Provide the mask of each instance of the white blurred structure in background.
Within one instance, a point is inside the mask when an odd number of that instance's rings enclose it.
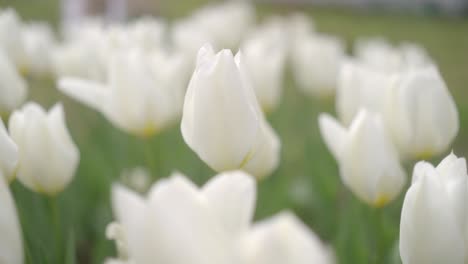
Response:
[[[62,24],[64,30],[68,30],[81,23],[85,18],[93,15],[100,7],[104,7],[103,13],[105,18],[109,21],[117,22],[122,21],[127,18],[128,14],[128,5],[127,0],[62,0]]]
[[[262,3],[289,4],[301,5],[308,4],[312,4],[332,6],[340,6],[363,9],[384,9],[401,11],[420,12],[436,12],[450,14],[458,14],[468,11],[468,0],[256,0],[257,2]]]

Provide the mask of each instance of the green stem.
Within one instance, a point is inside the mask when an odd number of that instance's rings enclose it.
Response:
[[[56,252],[55,253],[56,263],[62,263],[62,253],[63,251],[62,244],[61,227],[60,214],[57,196],[50,196],[52,197],[48,197],[48,202],[50,213],[51,218],[53,226],[55,239],[54,237],[55,248]]]
[[[384,241],[383,241],[385,238],[383,222],[384,213],[383,208],[371,208],[372,228],[374,248],[375,252],[374,259],[374,263],[379,264],[383,263],[385,255]]]
[[[156,173],[157,168],[155,163],[155,159],[156,160],[154,156],[152,144],[151,139],[150,137],[146,138],[143,138],[141,141],[143,145],[142,148],[143,148],[146,166],[150,173],[153,178],[155,174],[156,175],[157,175],[157,171]]]

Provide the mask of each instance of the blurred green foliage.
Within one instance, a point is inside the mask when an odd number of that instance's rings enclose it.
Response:
[[[123,169],[141,165],[149,168],[155,179],[167,176],[175,169],[183,172],[201,185],[214,174],[184,143],[177,125],[150,139],[135,138],[117,130],[99,114],[57,93],[53,80],[30,79],[30,98],[48,107],[58,100],[64,101],[68,126],[81,152],[81,162],[75,179],[68,189],[58,196],[59,221],[53,219],[53,205],[50,198],[31,193],[15,181],[12,187],[22,223],[28,264],[57,263],[58,255],[65,259],[65,264],[80,263],[101,263],[106,257],[115,255],[114,244],[105,239],[105,227],[113,218],[109,200],[111,183],[117,180]],[[399,219],[403,193],[399,199],[383,209],[373,209],[361,203],[341,185],[336,164],[321,140],[317,125],[317,115],[323,111],[334,112],[333,101],[312,99],[299,94],[288,73],[281,106],[268,117],[282,139],[282,160],[279,169],[270,177],[259,183],[256,219],[261,219],[287,208],[294,210],[325,241],[335,248],[339,263],[399,263],[398,248]],[[341,36],[350,46],[356,37],[371,36],[383,36],[393,41],[413,41],[423,45],[439,65],[459,108],[461,125],[459,135],[453,146],[455,154],[463,156],[468,156],[468,64],[468,21],[454,18],[418,17],[389,14],[357,13],[352,11],[261,5],[258,9],[260,17],[275,13],[286,13],[299,10],[311,13],[319,31]],[[11,6],[16,8],[25,20],[44,20],[57,25],[59,14],[58,0],[0,0],[0,7]],[[173,19],[187,14],[202,1],[191,0],[187,1],[166,1],[161,3],[161,13]],[[409,176],[413,164],[406,164]],[[47,150],[44,150],[44,162],[47,162]],[[56,242],[57,233],[61,237],[60,242]]]

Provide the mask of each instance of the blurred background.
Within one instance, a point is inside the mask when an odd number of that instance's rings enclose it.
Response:
[[[356,199],[341,184],[336,163],[323,143],[318,130],[317,117],[320,112],[334,112],[333,100],[325,101],[301,96],[289,75],[284,85],[284,95],[280,106],[267,117],[282,139],[282,159],[279,169],[270,177],[260,182],[256,218],[260,219],[274,214],[285,208],[291,208],[327,243],[335,248],[339,263],[399,263],[398,244],[399,217],[403,195],[382,210],[373,210]],[[105,237],[105,227],[113,218],[109,200],[110,184],[119,179],[123,171],[139,166],[147,167],[154,179],[168,176],[173,170],[179,170],[201,184],[215,174],[183,143],[178,124],[149,140],[142,140],[117,130],[101,115],[67,98],[56,91],[55,80],[30,78],[30,98],[48,107],[58,100],[64,101],[68,126],[81,152],[80,167],[73,183],[59,198],[62,222],[60,223],[65,239],[64,244],[67,263],[101,263],[106,257],[115,255],[114,244]],[[309,14],[315,22],[318,31],[337,35],[346,41],[350,50],[356,37],[382,36],[395,43],[409,41],[421,44],[438,65],[457,104],[460,115],[460,132],[452,148],[458,156],[468,156],[468,0],[259,0],[256,4],[259,21],[271,14],[286,14],[299,11]],[[206,0],[127,0],[106,1],[102,0],[0,0],[0,8],[13,7],[25,21],[48,21],[59,32],[61,19],[78,19],[81,14],[102,15],[111,20],[121,20],[146,15],[160,16],[171,21],[189,15],[191,11],[211,2]],[[29,263],[51,263],[50,248],[54,243],[50,233],[54,225],[49,216],[43,212],[48,205],[46,199],[27,191],[18,182],[12,186],[22,223]],[[412,169],[408,163],[408,172]]]

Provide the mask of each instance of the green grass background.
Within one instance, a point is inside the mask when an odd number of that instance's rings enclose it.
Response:
[[[32,193],[16,182],[12,186],[22,224],[27,258],[27,263],[60,263],[57,258],[65,258],[64,264],[81,263],[101,263],[106,257],[115,255],[114,244],[105,238],[105,227],[113,219],[109,201],[111,183],[117,180],[123,169],[142,165],[150,168],[154,179],[167,176],[175,169],[183,172],[199,184],[206,182],[215,173],[202,163],[192,151],[184,144],[177,125],[148,140],[144,140],[130,136],[117,130],[98,113],[90,110],[58,93],[53,80],[30,79],[30,98],[48,107],[58,100],[64,101],[68,126],[81,152],[81,162],[74,181],[58,198],[59,222],[53,215],[53,201],[46,197]],[[336,165],[320,137],[317,125],[317,115],[323,111],[334,112],[333,101],[324,102],[302,96],[297,90],[288,73],[281,106],[268,117],[282,139],[282,154],[281,165],[273,175],[258,184],[257,220],[268,217],[288,207],[299,215],[323,240],[335,249],[339,263],[400,263],[398,253],[398,238],[400,209],[404,193],[395,201],[383,209],[372,209],[358,201],[340,182]],[[457,103],[460,114],[460,132],[453,146],[454,152],[462,157],[468,154],[468,20],[460,18],[429,17],[381,13],[359,12],[338,9],[308,8],[297,8],[311,14],[316,22],[318,31],[339,35],[350,45],[356,37],[383,35],[392,41],[413,41],[424,45],[438,64]],[[0,7],[14,6],[25,20],[46,20],[57,26],[59,14],[58,0],[0,0]],[[165,1],[160,4],[161,14],[171,19],[185,15],[205,1],[190,0],[186,1]],[[273,13],[285,13],[297,10],[293,7],[262,5],[257,9],[260,17]],[[412,162],[405,165],[411,175]],[[47,150],[44,150],[44,162],[47,162]],[[57,232],[61,235],[58,244],[56,237]],[[441,157],[436,157],[432,162],[438,162]]]

